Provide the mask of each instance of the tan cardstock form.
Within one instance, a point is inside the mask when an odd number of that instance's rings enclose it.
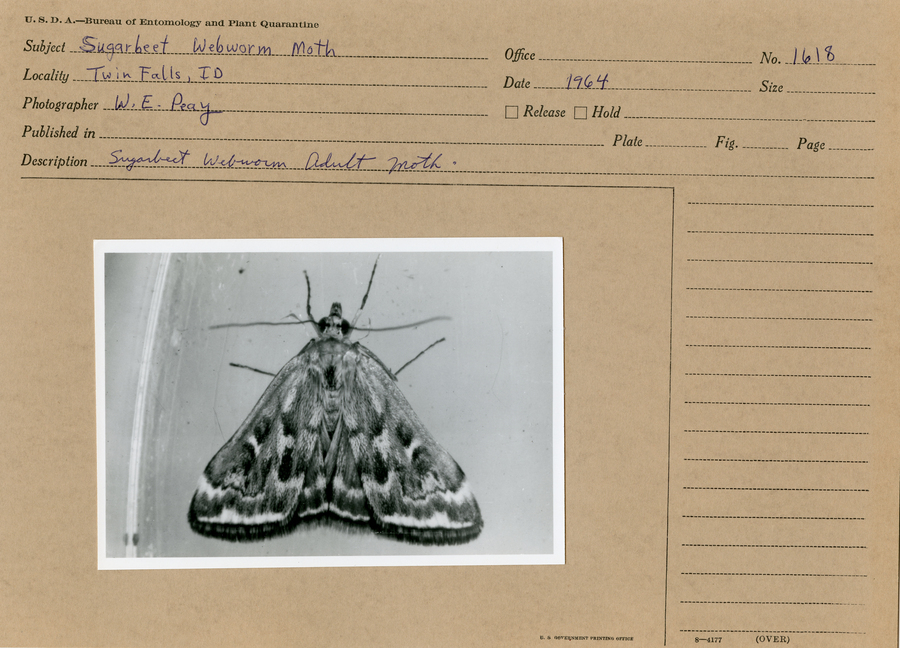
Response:
[[[565,641],[642,646],[783,643],[807,646],[895,646],[898,626],[898,412],[897,7],[888,2],[367,3],[351,7],[320,3],[12,3],[5,3],[3,230],[3,417],[7,431],[0,467],[0,646],[326,645],[343,646],[524,646]],[[113,349],[94,346],[110,323],[95,321],[95,240],[423,239],[541,237],[563,240],[564,442],[546,446],[564,453],[564,545],[536,551],[565,559],[516,561],[520,540],[562,511],[549,490],[549,465],[531,475],[523,434],[516,390],[554,383],[544,364],[531,364],[527,321],[507,336],[449,337],[448,356],[425,354],[403,388],[426,387],[420,413],[463,465],[485,513],[485,529],[476,541],[427,555],[467,555],[473,564],[352,566],[354,536],[341,540],[342,567],[98,569],[104,558],[122,557],[127,541],[115,485],[125,469],[109,445],[130,432],[98,426],[97,376]],[[433,316],[446,289],[455,319],[496,311],[515,325],[514,305],[533,305],[515,278],[548,276],[532,267],[475,259],[485,278],[477,297],[460,292],[468,262],[442,260],[446,284],[425,273],[434,256],[390,266],[385,252],[384,285],[393,287],[380,311],[402,321],[425,301]],[[144,470],[133,553],[151,561],[167,537],[184,533],[191,492],[162,497]],[[197,474],[247,411],[216,428],[232,398],[189,403],[199,415],[176,434],[201,440],[193,457],[147,438],[155,459]],[[464,380],[477,347],[488,364],[503,342],[520,373],[497,371],[494,383]],[[254,261],[236,245],[217,289],[254,277]],[[133,294],[138,311],[152,293],[156,256],[139,259]],[[237,321],[279,316],[303,303],[302,279],[288,278],[297,295],[265,312],[233,312]],[[345,262],[365,282],[375,253]],[[208,558],[245,546],[204,539]],[[102,423],[118,385],[101,383]],[[299,350],[296,334],[272,355],[284,361]],[[249,361],[261,338],[239,338]],[[127,339],[139,350],[147,328],[141,324]],[[220,387],[238,378],[216,365]],[[442,436],[440,421],[468,422]],[[181,512],[160,524],[163,504]],[[266,382],[248,387],[251,406]],[[211,334],[195,344],[220,344]]]

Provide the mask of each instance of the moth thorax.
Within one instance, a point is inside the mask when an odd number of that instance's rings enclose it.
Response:
[[[330,314],[326,317],[321,319],[318,323],[321,336],[332,338],[342,338],[347,336],[350,330],[350,324],[342,318],[342,305],[338,302],[334,302],[331,307]]]

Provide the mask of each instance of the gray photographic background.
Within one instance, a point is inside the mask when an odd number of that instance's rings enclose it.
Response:
[[[187,525],[187,509],[202,470],[248,414],[272,377],[229,366],[231,361],[275,373],[316,334],[310,325],[209,329],[212,325],[256,321],[284,321],[289,312],[305,318],[307,288],[302,271],[310,274],[313,316],[323,318],[334,300],[342,303],[345,318],[352,321],[365,291],[377,253],[273,253],[174,253],[170,260],[153,354],[146,428],[140,450],[137,557],[458,554],[544,554],[553,551],[552,430],[552,255],[548,252],[410,252],[381,254],[367,303],[357,326],[391,327],[441,315],[452,318],[398,331],[358,333],[353,336],[395,370],[439,338],[447,338],[399,373],[398,385],[428,430],[465,470],[486,522],[481,536],[467,545],[426,548],[376,536],[320,527],[300,527],[283,537],[252,543],[235,543],[198,536]],[[106,413],[106,556],[125,556],[125,507],[137,380],[152,291],[160,259],[158,254],[121,253],[105,255]]]

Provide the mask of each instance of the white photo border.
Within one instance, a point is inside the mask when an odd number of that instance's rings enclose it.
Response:
[[[504,237],[500,238],[321,239],[180,239],[158,240],[94,240],[96,402],[97,408],[98,570],[322,567],[490,565],[541,565],[565,563],[564,373],[562,237]],[[552,252],[552,423],[553,550],[546,554],[359,556],[190,557],[109,557],[107,553],[106,440],[106,330],[105,258],[107,254],[135,253],[140,254],[193,253],[304,253],[479,252]]]

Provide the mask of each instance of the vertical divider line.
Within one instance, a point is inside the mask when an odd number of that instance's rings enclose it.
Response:
[[[172,253],[163,253],[159,262],[150,307],[141,358],[135,401],[130,450],[128,473],[128,488],[126,506],[126,557],[131,558],[136,557],[136,546],[134,540],[137,533],[137,515],[140,478],[140,464],[145,423],[145,414],[151,364],[166,278]]]
[[[671,485],[670,481],[671,465],[671,435],[672,385],[672,365],[674,314],[674,246],[675,224],[675,188],[672,186],[672,209],[670,267],[670,329],[669,352],[669,378],[668,401],[668,431],[667,464],[666,530],[666,545],[664,591],[664,629],[663,646],[667,641],[667,618],[668,584],[669,534],[670,510],[670,501]]]

